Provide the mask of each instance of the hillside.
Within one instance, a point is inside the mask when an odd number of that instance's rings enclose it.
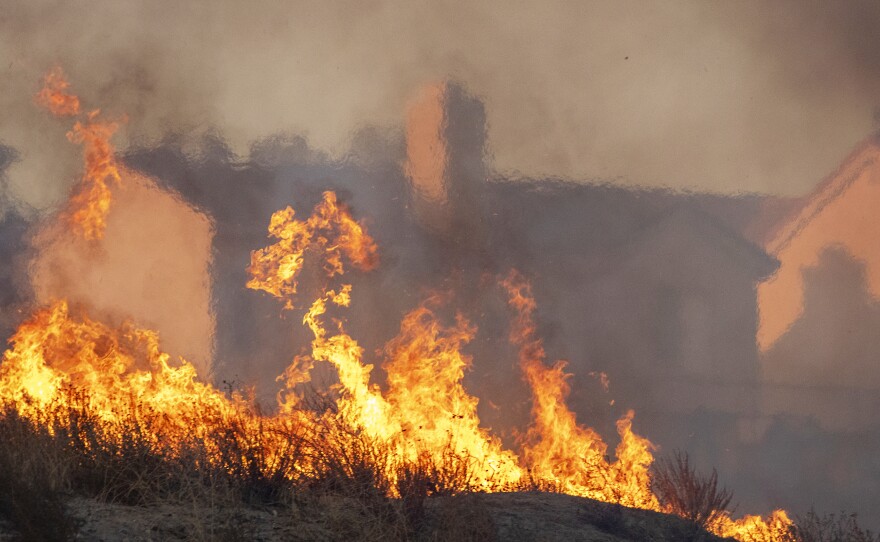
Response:
[[[677,517],[641,510],[626,508],[568,495],[538,492],[516,492],[512,493],[474,494],[428,499],[424,516],[414,532],[402,533],[403,526],[395,521],[400,502],[385,502],[387,515],[382,522],[381,515],[365,511],[363,501],[330,496],[288,507],[219,508],[211,510],[202,506],[162,503],[151,506],[127,506],[78,497],[70,500],[68,506],[72,516],[80,523],[76,540],[96,542],[141,542],[165,540],[242,540],[269,541],[292,540],[301,541],[382,540],[403,535],[400,539],[441,541],[446,540],[577,542],[670,541],[687,540],[692,533],[687,522]],[[705,533],[701,533],[706,541],[723,540]],[[14,539],[7,525],[3,539]]]

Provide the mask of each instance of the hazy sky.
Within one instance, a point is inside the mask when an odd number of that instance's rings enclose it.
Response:
[[[86,105],[129,116],[128,135],[147,144],[168,130],[195,131],[213,130],[227,138],[238,152],[246,153],[250,141],[282,131],[306,133],[312,145],[334,153],[343,152],[353,130],[367,123],[400,128],[405,104],[421,84],[448,76],[456,77],[486,101],[496,171],[728,192],[751,191],[796,194],[808,191],[876,127],[880,97],[880,3],[868,1],[681,2],[441,2],[264,2],[66,1],[0,0],[0,141],[19,150],[21,159],[9,172],[13,193],[39,207],[59,201],[78,172],[75,151],[63,136],[67,124],[50,118],[31,101],[42,73],[54,63],[62,65]]]

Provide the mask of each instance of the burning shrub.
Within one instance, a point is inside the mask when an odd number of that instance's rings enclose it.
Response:
[[[313,473],[308,483],[310,487],[329,493],[351,496],[385,496],[390,494],[391,486],[387,474],[391,468],[393,450],[382,442],[355,429],[327,421],[328,425],[326,430],[317,432],[309,442],[312,455]]]
[[[672,459],[664,458],[655,464],[651,484],[652,490],[663,508],[693,523],[696,532],[703,530],[717,530],[718,523],[727,516],[727,509],[732,499],[732,492],[723,487],[718,487],[717,472],[713,469],[712,474],[707,477],[699,473],[690,465],[687,453],[676,451]]]

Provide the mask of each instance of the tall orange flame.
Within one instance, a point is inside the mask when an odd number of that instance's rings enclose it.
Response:
[[[660,505],[651,491],[648,470],[653,461],[652,451],[653,445],[646,439],[631,432],[633,411],[629,411],[617,424],[621,441],[616,451],[617,461],[610,464],[606,458],[607,445],[594,430],[577,424],[574,413],[565,405],[569,389],[564,361],[560,361],[550,368],[544,364],[546,356],[542,340],[537,337],[534,316],[536,306],[529,283],[518,273],[514,271],[502,282],[508,293],[510,306],[517,312],[511,331],[511,342],[520,348],[520,366],[531,388],[533,397],[533,421],[526,434],[525,459],[535,478],[549,481],[563,492],[636,507],[658,510]]]
[[[402,452],[412,459],[417,451],[430,454],[437,462],[447,450],[460,457],[469,457],[478,468],[477,477],[480,484],[487,489],[494,485],[513,486],[523,480],[525,474],[519,465],[516,455],[502,448],[500,441],[481,426],[477,411],[478,399],[468,394],[462,383],[465,372],[471,366],[471,358],[461,352],[462,346],[471,340],[477,329],[458,313],[454,325],[448,328],[441,325],[429,305],[438,301],[434,298],[407,314],[402,321],[399,335],[386,345],[386,362],[382,365],[387,374],[388,389],[387,398],[406,438]]]
[[[595,431],[577,424],[574,415],[564,403],[569,391],[563,361],[548,368],[544,363],[546,356],[542,340],[537,337],[533,314],[537,308],[530,285],[518,272],[512,271],[502,283],[508,293],[510,306],[516,310],[516,316],[509,339],[520,348],[520,364],[533,393],[533,421],[527,433],[524,456],[533,476],[564,492],[628,506],[666,512],[651,489],[650,468],[653,462],[652,442],[632,432],[633,410],[616,422],[620,441],[615,451],[616,461],[609,463],[605,455],[607,446]],[[746,516],[735,521],[726,512],[709,528],[718,535],[739,540],[786,541],[792,524],[784,510],[776,510],[766,520],[759,516]]]
[[[88,240],[102,239],[106,223],[106,216],[112,201],[110,185],[121,181],[120,167],[115,157],[115,149],[109,140],[118,128],[118,123],[99,120],[100,110],[93,110],[87,114],[83,120],[78,120],[67,135],[69,141],[82,145],[85,165],[85,171],[81,181],[75,189],[68,203],[67,216],[76,229]],[[60,68],[54,68],[44,78],[44,85],[36,97],[36,101],[57,116],[75,116],[80,114],[80,102],[78,97],[67,92],[69,84]]]
[[[313,303],[302,321],[313,333],[311,360],[296,359],[284,377],[289,387],[307,379],[311,361],[327,361],[336,369],[341,393],[337,403],[338,420],[389,446],[398,458],[410,461],[426,458],[438,462],[448,453],[468,458],[477,469],[475,482],[484,486],[516,483],[523,477],[515,455],[502,449],[499,441],[480,428],[476,410],[477,400],[465,392],[460,382],[471,360],[460,353],[460,347],[472,337],[475,329],[459,315],[453,328],[443,329],[427,306],[417,308],[404,318],[399,336],[387,344],[385,368],[388,375],[389,391],[385,396],[375,384],[369,384],[373,365],[362,363],[363,350],[338,322],[337,334],[329,334],[321,321],[328,305],[349,306],[351,285],[344,285],[337,290],[325,290]],[[297,292],[296,276],[304,265],[305,252],[311,252],[321,259],[328,278],[344,274],[343,255],[361,269],[372,268],[376,262],[375,242],[337,201],[333,193],[327,192],[308,220],[295,221],[290,207],[273,215],[269,229],[270,235],[281,240],[253,253],[248,287],[269,292],[285,301],[289,309]],[[291,388],[281,393],[283,408],[288,409],[299,402]],[[389,479],[397,475],[389,471]]]

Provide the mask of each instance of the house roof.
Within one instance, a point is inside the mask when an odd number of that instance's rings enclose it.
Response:
[[[778,267],[778,262],[759,247],[728,227],[721,221],[695,206],[683,203],[674,206],[666,212],[657,220],[647,225],[644,229],[645,233],[634,244],[631,250],[640,252],[645,244],[658,243],[664,238],[676,240],[680,243],[691,245],[703,245],[715,249],[720,254],[746,271],[756,279],[762,279],[773,273]]]
[[[707,235],[716,246],[722,246],[731,256],[733,263],[749,268],[748,272],[760,279],[776,269],[776,262],[741,232],[763,216],[765,198],[757,195],[731,196],[685,193],[659,189],[635,189],[605,184],[574,183],[555,180],[495,182],[489,184],[489,228],[495,236],[495,242],[516,242],[525,262],[549,258],[563,260],[577,259],[580,268],[587,272],[612,271],[635,245],[672,227],[698,235]],[[695,242],[695,237],[691,236],[681,242]]]
[[[880,165],[880,135],[875,134],[862,142],[843,162],[838,168],[821,182],[812,193],[798,202],[779,223],[764,245],[769,254],[777,254],[784,248],[829,204],[835,200],[842,194],[867,170]]]

